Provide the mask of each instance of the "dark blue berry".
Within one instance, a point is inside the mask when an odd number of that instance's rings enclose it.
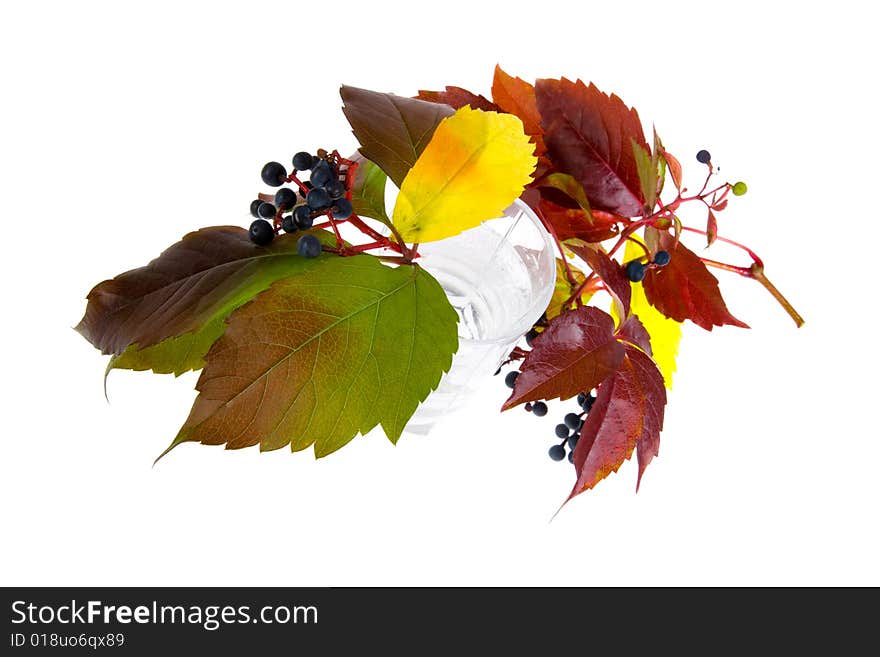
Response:
[[[282,211],[285,211],[293,208],[297,200],[297,195],[295,191],[289,188],[283,188],[277,191],[274,198],[276,207]]]
[[[258,217],[265,219],[270,219],[274,218],[277,213],[277,210],[273,204],[266,202],[262,202],[257,211]]]
[[[271,224],[263,219],[257,219],[250,225],[249,232],[249,236],[252,241],[258,245],[263,246],[268,245],[273,240],[275,233]]]
[[[595,401],[595,397],[588,395],[585,399],[584,403],[582,405],[583,410],[589,413]]]
[[[263,202],[263,199],[256,199],[251,202],[250,207],[250,214],[255,218],[259,217],[258,213],[258,209]]]
[[[320,187],[314,187],[309,193],[307,197],[307,202],[309,207],[314,210],[320,210],[325,209],[330,206],[331,201],[326,191]]]
[[[305,188],[305,190],[300,189],[300,193],[303,199],[306,199],[309,191],[314,187],[310,181],[306,181],[302,184]]]
[[[582,407],[587,397],[586,393],[580,392],[577,396],[577,404]]]
[[[352,215],[353,209],[351,202],[347,199],[341,198],[334,202],[333,216],[335,219],[342,220],[347,219]]]
[[[335,175],[333,170],[330,164],[323,160],[320,160],[313,168],[310,177],[310,182],[317,188],[323,187],[333,180]]]
[[[287,177],[287,173],[285,167],[281,164],[277,162],[269,162],[262,167],[261,178],[265,184],[276,187],[281,186],[285,181]]]
[[[568,437],[567,442],[569,449],[573,451],[576,447],[579,439],[579,434],[575,433]]]
[[[578,414],[572,413],[567,413],[564,418],[564,422],[567,427],[572,430],[576,430],[580,425],[580,418]]]
[[[314,156],[307,152],[298,152],[293,157],[292,163],[294,168],[299,171],[302,171],[311,169],[314,163]]]
[[[344,183],[337,179],[331,179],[325,186],[325,188],[332,199],[340,199],[345,195],[346,191]]]
[[[711,160],[711,154],[706,149],[701,149],[696,155],[696,160],[702,164],[708,164]]]
[[[547,414],[548,410],[546,403],[539,401],[533,403],[533,407],[532,410],[533,414],[539,417],[543,417]]]
[[[527,345],[531,347],[534,341],[540,334],[538,331],[533,328],[526,333],[525,338]]]
[[[569,428],[564,424],[558,424],[555,428],[555,433],[557,437],[562,438],[567,438],[569,435]]]
[[[314,258],[320,255],[322,249],[320,241],[313,235],[305,235],[300,237],[297,244],[297,251],[300,256],[307,258]]]
[[[574,452],[572,451],[571,450],[568,454],[568,461],[571,463],[575,462],[574,461]]]
[[[514,388],[516,380],[519,374],[519,371],[510,371],[505,377],[505,385],[510,388]]]
[[[639,260],[632,260],[626,264],[626,274],[629,280],[634,283],[640,282],[644,279],[646,271],[645,267]]]
[[[551,459],[558,462],[564,459],[566,455],[565,448],[561,445],[554,445],[547,451]]]
[[[304,230],[311,228],[313,221],[310,208],[304,204],[295,208],[292,216],[298,228]]]
[[[287,233],[293,233],[297,231],[298,227],[294,218],[292,214],[287,216],[283,217],[281,224],[282,229]]]
[[[661,267],[667,265],[670,261],[671,257],[669,253],[665,250],[661,250],[656,252],[653,260],[654,264]]]

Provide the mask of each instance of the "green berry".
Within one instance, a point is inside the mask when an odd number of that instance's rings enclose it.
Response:
[[[732,193],[736,196],[742,196],[746,194],[748,190],[747,184],[742,181],[737,181],[732,187]]]

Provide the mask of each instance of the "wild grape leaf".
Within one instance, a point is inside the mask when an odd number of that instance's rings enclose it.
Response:
[[[619,97],[602,93],[592,84],[588,87],[580,81],[572,82],[564,78],[560,80],[539,79],[535,86],[537,105],[542,118],[541,124],[549,157],[559,169],[574,176],[582,185],[593,208],[628,217],[641,216],[645,202],[631,140],[648,150],[638,115],[635,109],[628,108]]]
[[[435,129],[442,119],[453,114],[455,110],[447,105],[429,102],[342,85],[340,93],[344,102],[343,110],[361,147],[360,152],[368,159],[376,163],[399,188],[407,174],[430,141]]]
[[[391,223],[387,213],[385,202],[385,193],[387,181],[387,176],[381,168],[373,162],[358,154],[352,159],[358,163],[351,191],[351,199],[353,210],[359,216],[373,218],[387,225]]]
[[[614,321],[608,314],[595,307],[582,307],[563,313],[550,321],[546,329],[533,342],[532,349],[525,358],[511,395],[501,409],[506,410],[526,401],[557,398],[566,399],[595,387],[616,370],[624,356],[624,347],[613,337]]]
[[[448,105],[457,110],[465,106],[469,106],[473,109],[477,109],[487,111],[500,111],[499,106],[483,96],[475,94],[465,89],[454,86],[446,86],[444,91],[436,91],[420,90],[417,96],[418,100]]]
[[[535,181],[534,185],[540,188],[543,197],[551,201],[556,198],[557,202],[566,205],[573,201],[583,210],[587,221],[593,223],[592,211],[582,186],[569,174],[555,172],[547,175],[540,179]],[[562,197],[552,193],[552,189],[560,192]]]
[[[637,346],[649,356],[653,356],[653,351],[651,343],[651,337],[643,324],[636,315],[631,314],[618,329],[616,334],[618,338]]]
[[[669,252],[671,257],[669,265],[649,269],[642,283],[648,302],[667,317],[679,322],[689,319],[706,330],[712,330],[713,326],[731,325],[748,328],[746,324],[734,317],[728,310],[720,292],[717,280],[700,258],[668,233],[659,233],[659,247]]]
[[[593,487],[612,472],[616,472],[624,461],[630,458],[634,449],[638,449],[639,471],[637,488],[645,469],[659,450],[659,436],[663,425],[666,397],[662,376],[651,358],[632,345],[626,345],[624,357],[618,369],[600,385],[594,405],[587,416],[573,456],[577,479],[568,500]]]
[[[567,242],[566,247],[585,261],[596,274],[604,283],[621,308],[623,317],[628,316],[630,309],[631,291],[630,282],[623,269],[619,263],[607,255],[603,249],[597,245],[579,245]]]
[[[659,182],[658,175],[657,164],[652,155],[647,149],[638,144],[635,140],[631,140],[632,147],[636,163],[642,194],[645,200],[644,205],[645,209],[650,211],[653,207],[657,197],[657,190]]]
[[[619,231],[617,225],[619,218],[604,212],[595,210],[589,215],[572,201],[573,207],[568,207],[546,198],[542,195],[536,195],[537,200],[534,205],[530,201],[526,201],[552,228],[559,240],[579,239],[589,243],[601,242],[617,235]]]
[[[655,127],[653,133],[654,141],[651,156],[652,167],[656,174],[656,184],[653,198],[655,202],[659,198],[664,187],[666,171],[667,167],[664,155],[664,147]],[[647,203],[648,199],[646,196],[646,203],[648,207],[653,209],[654,202]]]
[[[711,246],[715,241],[717,237],[717,218],[710,208],[708,212],[706,233],[707,237],[707,246]]]
[[[663,153],[663,157],[667,164],[670,174],[677,189],[680,190],[682,185],[682,168],[680,162],[670,153],[664,150]]]
[[[393,222],[404,239],[411,242],[427,242],[449,237],[501,215],[531,181],[536,159],[532,154],[533,148],[523,131],[521,121],[513,115],[488,112],[462,107],[452,116],[442,121],[435,131],[430,143],[405,179],[398,194],[392,217]]]
[[[526,134],[531,137],[536,146],[535,155],[540,157],[546,150],[543,140],[543,132],[541,128],[541,117],[537,107],[535,95],[535,89],[533,85],[517,77],[511,77],[496,64],[492,88],[493,101],[502,111],[514,114],[522,120]]]
[[[551,299],[545,312],[547,319],[552,319],[560,314],[563,310],[563,306],[574,293],[575,289],[572,284],[568,279],[568,273],[564,264],[560,258],[556,258],[556,277],[554,289]],[[574,281],[575,286],[582,284],[586,278],[585,274],[573,264],[569,263],[568,268]],[[593,294],[590,290],[581,294],[581,301],[584,305],[588,303]]]
[[[208,324],[223,319],[234,309],[252,298],[277,280],[313,266],[317,260],[304,259],[296,254],[297,235],[281,235],[266,247],[257,246],[249,239],[247,230],[233,225],[205,228],[187,235],[146,266],[126,272],[99,284],[89,292],[86,312],[76,330],[105,354],[121,354],[134,345],[139,349],[151,347],[168,339],[199,331]],[[182,342],[173,347],[175,365],[169,365],[175,372],[193,362],[186,357],[181,358]],[[330,239],[326,231],[313,231],[322,239]],[[141,354],[141,365],[147,365],[149,355]],[[204,335],[193,343],[204,344]],[[120,368],[123,358],[114,365]]]
[[[324,258],[317,266],[297,276],[281,280],[230,315],[227,330],[208,352],[205,366],[196,387],[199,392],[189,416],[170,448],[187,441],[225,445],[230,450],[259,444],[262,451],[289,446],[295,451],[313,445],[317,456],[327,455],[380,424],[391,441],[396,442],[416,407],[436,387],[443,372],[448,371],[457,345],[457,316],[437,281],[418,266],[388,267],[372,256]]]

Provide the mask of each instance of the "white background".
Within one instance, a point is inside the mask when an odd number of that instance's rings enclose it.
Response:
[[[467,2],[388,5],[377,3],[210,3],[4,3],[0,13],[0,194],[2,198],[2,455],[0,459],[0,583],[7,585],[535,585],[880,584],[878,548],[876,293],[877,248],[876,36],[865,3],[692,3],[492,3]],[[151,462],[175,434],[192,403],[195,374],[178,378],[116,371],[110,378],[110,406],[102,396],[103,358],[74,331],[92,284],[147,261],[192,228],[249,221],[246,212],[265,160],[287,160],[295,150],[355,146],[337,97],[341,82],[406,95],[455,83],[488,94],[495,62],[520,77],[582,77],[636,106],[697,181],[696,150],[708,147],[725,175],[746,180],[751,191],[720,216],[722,233],[751,244],[766,260],[768,273],[808,320],[800,331],[756,283],[720,273],[729,308],[753,330],[686,328],[660,451],[636,496],[633,462],[549,520],[571,487],[571,469],[546,458],[555,420],[497,411],[507,392],[498,378],[487,385],[471,410],[448,421],[427,438],[405,438],[397,448],[375,433],[316,463],[310,453],[234,451],[184,444],[154,469]]]

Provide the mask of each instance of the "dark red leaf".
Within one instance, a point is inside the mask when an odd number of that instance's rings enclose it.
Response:
[[[438,103],[448,105],[457,110],[466,105],[472,108],[487,111],[502,111],[500,107],[488,99],[481,95],[474,94],[466,89],[454,86],[446,86],[445,91],[437,91],[419,90],[417,99],[433,103]]]
[[[659,247],[669,252],[671,257],[669,265],[649,269],[642,284],[649,303],[666,316],[680,322],[689,319],[706,330],[712,330],[713,326],[731,325],[748,328],[746,324],[734,317],[728,310],[719,289],[718,281],[697,255],[675,240],[673,236],[666,232],[658,234]]]
[[[673,181],[677,189],[681,190],[682,180],[682,168],[680,163],[676,158],[666,151],[663,151],[663,156],[666,161],[668,169],[673,179]]]
[[[582,185],[593,208],[628,217],[641,216],[645,200],[642,192],[632,140],[649,152],[637,111],[627,107],[619,97],[602,93],[594,85],[586,86],[580,81],[574,82],[564,79],[541,79],[536,82],[536,100],[542,119],[541,124],[549,157],[560,170],[574,176]]]
[[[598,210],[592,210],[592,218],[582,209],[572,202],[575,207],[567,207],[543,197],[543,193],[537,204],[537,210],[552,226],[560,240],[575,238],[591,243],[604,241],[618,234],[617,222],[620,221],[620,217]]]
[[[533,343],[533,348],[524,360],[510,398],[503,404],[502,411],[524,402],[554,398],[567,399],[583,391],[592,389],[616,370],[624,356],[624,347],[613,337],[614,321],[608,314],[594,307],[582,307],[561,314],[549,322],[548,326]]]
[[[629,315],[631,299],[631,285],[629,280],[620,264],[607,255],[600,247],[591,245],[583,246],[567,244],[567,248],[584,260],[606,285],[609,291],[617,300],[621,306],[623,317]]]
[[[649,334],[642,323],[636,315],[630,315],[623,323],[617,331],[618,338],[626,341],[637,346],[650,356],[653,355]]]
[[[492,88],[493,100],[502,111],[516,115],[522,120],[525,133],[531,137],[536,146],[536,155],[541,156],[546,150],[542,137],[541,120],[535,97],[535,90],[533,85],[517,77],[513,77],[509,75],[496,65]]]
[[[659,434],[662,429],[666,399],[662,375],[652,360],[636,347],[627,344],[624,358],[617,371],[601,384],[594,404],[586,419],[573,458],[578,478],[568,499],[593,487],[612,472],[616,472],[624,461],[631,457],[633,450],[639,448],[639,483],[644,470],[659,450]]]

